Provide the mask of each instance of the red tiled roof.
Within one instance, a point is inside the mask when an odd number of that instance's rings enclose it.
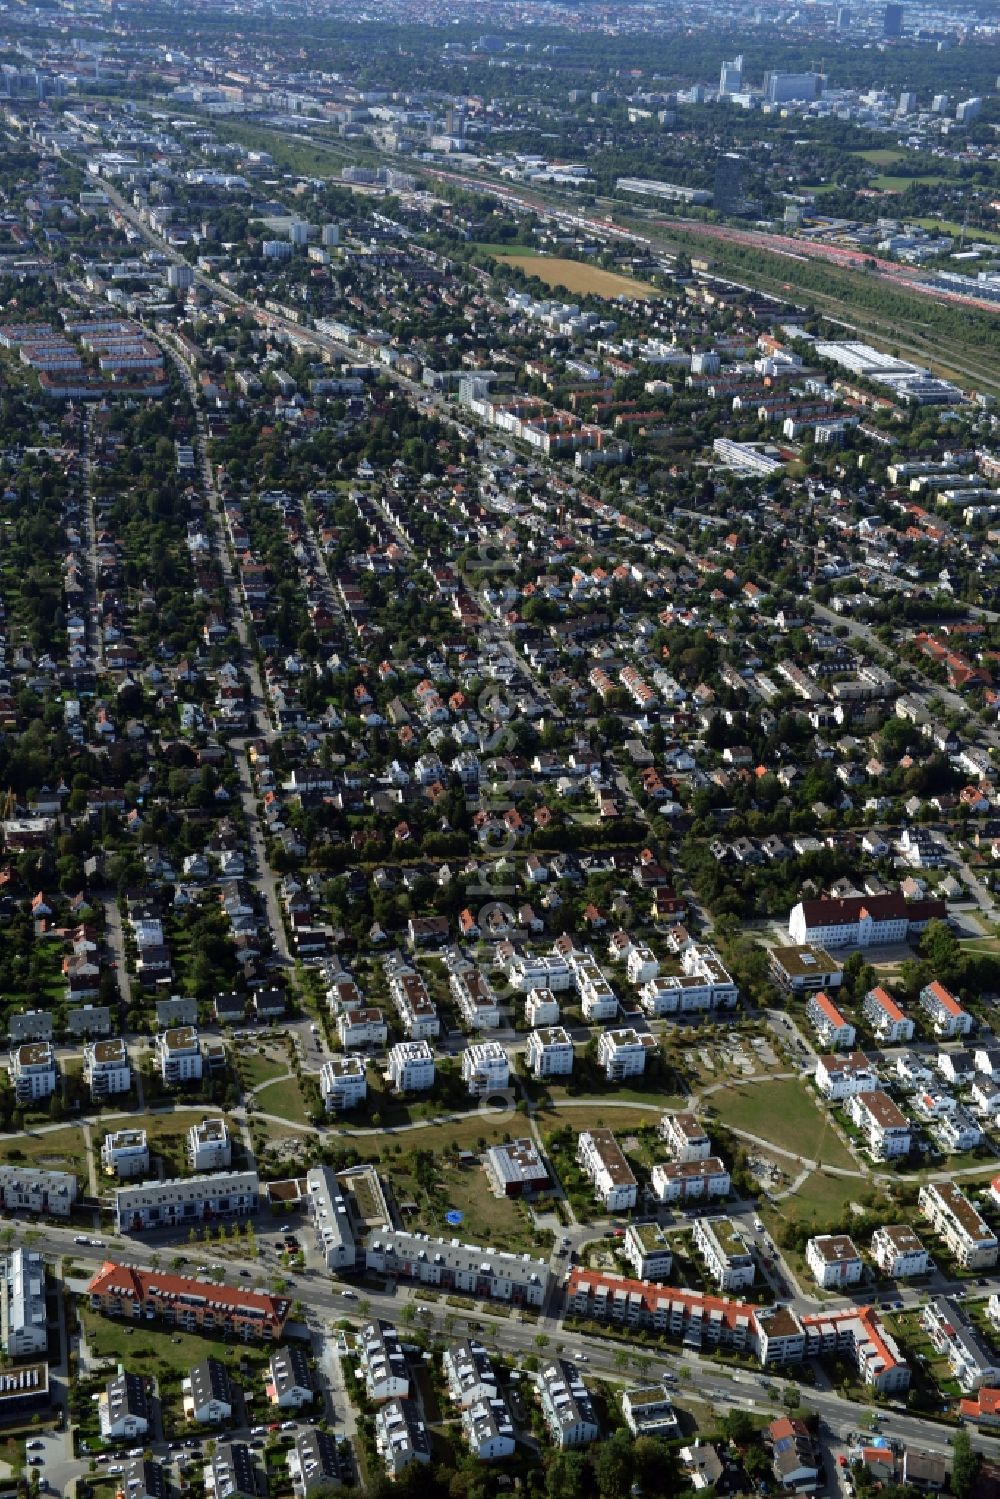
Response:
[[[100,1296],[119,1295],[144,1303],[151,1294],[165,1298],[184,1296],[199,1298],[235,1311],[243,1311],[281,1323],[286,1319],[291,1304],[288,1298],[276,1297],[266,1293],[191,1279],[166,1272],[141,1270],[137,1267],[105,1261],[89,1282],[87,1294]]]

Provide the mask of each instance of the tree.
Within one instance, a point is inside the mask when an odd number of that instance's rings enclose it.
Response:
[[[546,1469],[545,1488],[547,1499],[582,1499],[589,1489],[589,1463],[584,1454],[577,1451],[561,1451],[553,1455]]]
[[[978,1475],[981,1462],[981,1455],[973,1451],[968,1431],[963,1428],[956,1433],[953,1443],[953,1462],[951,1486],[955,1499],[968,1499]]]
[[[596,1464],[597,1489],[602,1499],[626,1499],[630,1493],[634,1476],[633,1465],[633,1442],[626,1430],[620,1429],[601,1445]]]

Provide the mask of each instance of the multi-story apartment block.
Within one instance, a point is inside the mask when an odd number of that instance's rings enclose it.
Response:
[[[449,976],[449,985],[463,1019],[474,1029],[496,1029],[500,1023],[500,1010],[498,998],[486,975],[476,968],[472,968],[468,971],[452,972]]]
[[[924,1274],[928,1271],[930,1257],[917,1234],[909,1225],[890,1225],[879,1227],[873,1235],[871,1243],[872,1256],[883,1275],[896,1279],[903,1279]]]
[[[194,1172],[221,1170],[229,1167],[232,1159],[232,1141],[226,1122],[221,1116],[210,1116],[189,1127],[187,1135],[187,1153],[190,1166]]]
[[[6,1259],[0,1262],[0,1341],[5,1355],[13,1359],[44,1355],[47,1349],[46,1276],[45,1260],[37,1251],[19,1247],[12,1250]]]
[[[467,1340],[452,1345],[444,1352],[442,1364],[449,1395],[453,1402],[463,1408],[470,1406],[481,1400],[489,1400],[498,1394],[499,1381],[485,1346],[475,1340]]]
[[[569,960],[573,970],[583,1016],[589,1023],[615,1019],[618,1013],[618,999],[616,993],[591,953],[574,951],[569,954]]]
[[[788,1366],[809,1358],[838,1354],[852,1357],[864,1382],[881,1393],[895,1393],[907,1389],[911,1373],[892,1337],[879,1320],[877,1309],[866,1305],[801,1318],[788,1306],[759,1307],[739,1300],[670,1287],[661,1287],[589,1270],[573,1269],[567,1284],[566,1299],[568,1314],[632,1328],[649,1328],[696,1347],[727,1347],[755,1352],[762,1366]]]
[[[68,1218],[77,1196],[77,1179],[74,1173],[0,1164],[0,1210],[13,1215],[34,1214]]]
[[[728,1219],[708,1219],[700,1218],[695,1220],[693,1232],[694,1242],[704,1258],[709,1275],[721,1291],[730,1292],[752,1286],[755,1278],[755,1261],[737,1225]]]
[[[731,1188],[730,1174],[720,1158],[711,1156],[700,1160],[659,1163],[653,1168],[651,1176],[651,1188],[653,1196],[661,1203],[691,1200],[704,1197],[727,1197]]]
[[[553,992],[547,989],[533,989],[528,993],[525,1003],[525,1020],[531,1029],[558,1025],[561,1017],[560,1004]]]
[[[390,1399],[408,1398],[410,1389],[410,1380],[402,1345],[395,1327],[386,1321],[373,1321],[362,1328],[356,1339],[359,1369],[363,1377],[368,1398],[377,1404]]]
[[[511,951],[506,967],[508,981],[517,992],[528,993],[533,990],[547,990],[553,994],[566,992],[574,986],[573,971],[564,954],[560,952],[539,956],[533,956]]]
[[[669,1243],[660,1227],[653,1223],[631,1224],[626,1230],[622,1248],[625,1257],[641,1280],[664,1282],[671,1272],[673,1258]]]
[[[681,1434],[679,1424],[673,1405],[671,1394],[666,1384],[660,1383],[624,1391],[621,1398],[623,1416],[627,1426],[634,1436],[649,1436],[671,1439]]]
[[[914,1034],[914,1023],[903,1011],[882,986],[874,986],[865,996],[862,1012],[878,1040],[883,1044],[899,1044],[911,1041]]]
[[[83,1049],[83,1077],[90,1089],[92,1101],[99,1101],[118,1094],[127,1093],[131,1086],[131,1071],[127,1046],[123,1038],[111,1038],[88,1043]]]
[[[659,1135],[667,1146],[672,1159],[683,1162],[705,1160],[711,1153],[711,1139],[694,1114],[690,1112],[681,1112],[674,1114],[663,1114],[659,1126]]]
[[[961,1267],[968,1270],[990,1268],[997,1263],[1000,1242],[969,1200],[953,1182],[943,1181],[924,1185],[919,1192],[918,1207],[944,1241],[949,1251]]]
[[[189,1024],[162,1031],[157,1035],[154,1043],[156,1060],[164,1083],[171,1086],[201,1080],[203,1073],[203,1052],[197,1029]]]
[[[217,1358],[209,1356],[192,1367],[189,1374],[182,1382],[182,1398],[185,1417],[198,1424],[209,1425],[219,1425],[231,1418],[235,1402],[234,1392],[227,1367]]]
[[[878,1073],[862,1052],[856,1051],[845,1057],[822,1055],[818,1058],[814,1078],[818,1091],[832,1101],[842,1101],[864,1091],[877,1091],[879,1087]]]
[[[387,1074],[397,1092],[402,1094],[430,1090],[435,1084],[435,1066],[433,1053],[428,1040],[410,1040],[398,1043],[390,1049],[388,1057]]]
[[[103,1170],[121,1180],[142,1176],[149,1170],[150,1158],[146,1131],[126,1128],[106,1134],[101,1146],[101,1160]]]
[[[109,1381],[98,1402],[98,1411],[101,1436],[105,1441],[135,1438],[146,1434],[152,1422],[152,1409],[149,1390],[142,1376],[123,1371]]]
[[[551,1439],[558,1448],[565,1449],[586,1446],[597,1440],[600,1430],[592,1398],[576,1366],[565,1359],[557,1359],[542,1365],[537,1376],[543,1417]]]
[[[806,1014],[822,1044],[838,1050],[847,1050],[854,1046],[856,1035],[855,1029],[845,1018],[824,991],[818,991],[809,998],[806,1007]]]
[[[881,1090],[858,1092],[847,1101],[846,1111],[865,1137],[871,1156],[878,1161],[884,1161],[908,1154],[911,1144],[911,1128],[908,1120],[888,1094]]]
[[[349,1444],[343,1439],[339,1440],[334,1433],[317,1427],[309,1427],[296,1433],[294,1444],[288,1455],[288,1469],[297,1499],[306,1499],[315,1490],[327,1494],[330,1489],[350,1484],[353,1476],[353,1467]]]
[[[996,1387],[1000,1381],[1000,1359],[967,1317],[957,1301],[947,1296],[939,1296],[930,1300],[922,1312],[921,1323],[937,1352],[946,1358],[953,1376],[965,1394],[976,1391],[983,1386]]]
[[[622,1081],[629,1077],[640,1076],[644,1073],[647,1056],[656,1051],[656,1042],[654,1037],[648,1034],[640,1034],[633,1028],[622,1028],[605,1031],[598,1037],[598,1063],[603,1067],[607,1080],[614,1082]]]
[[[567,1076],[572,1073],[574,1061],[574,1047],[567,1031],[562,1026],[533,1031],[529,1034],[525,1054],[526,1065],[535,1077]]]
[[[548,1260],[431,1237],[424,1234],[387,1228],[378,1230],[369,1236],[365,1252],[365,1268],[394,1279],[409,1280],[455,1292],[514,1304],[539,1307],[543,1304],[550,1275]]]
[[[258,1210],[259,1183],[256,1171],[237,1171],[122,1187],[115,1191],[115,1232],[120,1233],[135,1233],[157,1228],[193,1225],[206,1219],[214,1221],[251,1216]]]
[[[345,1056],[329,1058],[322,1064],[320,1074],[320,1089],[326,1110],[330,1112],[340,1112],[356,1107],[366,1100],[367,1092],[367,1079],[364,1061],[357,1057]]]
[[[712,1153],[712,1142],[696,1114],[680,1113],[682,1114],[664,1114],[660,1121],[660,1138],[666,1145],[673,1160],[707,1160]]]
[[[502,1396],[498,1395],[490,1399],[482,1399],[462,1409],[461,1424],[463,1435],[470,1453],[479,1461],[494,1461],[506,1459],[513,1455],[516,1446],[513,1425],[507,1404]]]
[[[636,1179],[612,1132],[606,1129],[594,1129],[580,1134],[577,1145],[577,1160],[593,1186],[595,1196],[607,1212],[626,1211],[636,1205],[638,1192]]]
[[[626,973],[630,984],[637,986],[655,979],[659,971],[659,963],[651,948],[644,942],[630,941],[626,958]]]
[[[496,1040],[468,1045],[462,1055],[462,1075],[471,1097],[485,1097],[502,1092],[508,1087],[510,1072],[509,1058],[503,1046]]]
[[[10,1076],[16,1100],[20,1104],[35,1102],[47,1098],[55,1092],[58,1082],[58,1075],[54,1052],[50,1043],[43,1041],[23,1044],[10,1052]]]
[[[840,987],[843,980],[843,966],[821,947],[806,944],[801,946],[788,946],[771,949],[768,956],[771,973],[782,988],[796,994],[811,993]]]
[[[404,963],[394,967],[389,974],[389,991],[406,1034],[410,1040],[432,1040],[440,1034],[440,1023],[437,1011],[422,976],[414,969]]]
[[[337,1032],[340,1045],[346,1050],[360,1048],[385,1046],[388,1038],[388,1027],[381,1009],[373,1007],[367,1007],[354,1010],[341,1012],[337,1018]]]
[[[89,1282],[87,1290],[91,1310],[136,1322],[158,1320],[184,1330],[228,1333],[243,1341],[277,1340],[281,1336],[291,1305],[289,1298],[186,1278],[167,1272],[139,1270],[136,1266],[105,1262]]]
[[[714,948],[696,943],[689,939],[680,952],[681,974],[659,974],[641,986],[639,992],[640,1003],[646,1014],[654,1016],[734,1008],[738,1001],[738,989]]]
[[[936,979],[920,991],[918,1002],[931,1023],[935,1036],[942,1040],[969,1034],[973,1024],[972,1017],[962,1007],[954,996]]]
[[[858,1284],[862,1275],[862,1263],[860,1255],[850,1237],[844,1234],[815,1236],[809,1240],[806,1247],[806,1261],[818,1284],[826,1290]]]
[[[381,1406],[375,1416],[375,1444],[389,1477],[396,1478],[413,1462],[430,1463],[432,1452],[430,1438],[416,1403],[408,1399],[391,1399]]]

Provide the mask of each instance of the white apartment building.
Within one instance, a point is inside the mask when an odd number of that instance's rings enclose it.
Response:
[[[131,1085],[131,1071],[127,1046],[122,1037],[90,1042],[85,1045],[83,1055],[83,1079],[89,1086],[92,1100],[99,1101],[111,1096],[129,1092]]]
[[[356,1107],[366,1099],[367,1093],[366,1067],[363,1060],[357,1057],[346,1056],[327,1059],[322,1065],[320,1073],[320,1089],[327,1112],[340,1112]]]
[[[435,1066],[433,1053],[429,1043],[426,1039],[399,1042],[390,1049],[388,1056],[387,1075],[397,1092],[402,1094],[432,1089],[435,1079]]]
[[[547,990],[554,994],[566,992],[574,986],[573,972],[565,956],[560,953],[533,956],[514,952],[508,959],[506,968],[508,980],[513,988],[519,992],[526,993],[536,989]]]
[[[659,963],[651,948],[643,942],[632,942],[626,960],[626,973],[630,984],[637,986],[655,979],[659,971]]]
[[[542,1412],[551,1439],[558,1448],[565,1449],[586,1446],[597,1440],[600,1430],[591,1396],[575,1365],[563,1359],[557,1359],[542,1366],[537,1375]]]
[[[413,1041],[436,1039],[440,1031],[440,1023],[437,1011],[422,976],[406,964],[393,969],[389,976],[389,991],[406,1034]]]
[[[968,1034],[972,1030],[973,1019],[962,1007],[954,996],[936,979],[922,989],[918,997],[918,1002],[932,1024],[935,1036],[941,1039],[948,1039]]]
[[[201,1079],[203,1074],[203,1057],[201,1044],[196,1027],[188,1025],[166,1030],[156,1036],[154,1045],[156,1058],[163,1081],[169,1085],[176,1085]]]
[[[877,1091],[880,1085],[878,1074],[865,1055],[858,1051],[844,1057],[833,1055],[822,1055],[818,1058],[814,1078],[818,1091],[832,1101],[841,1101],[863,1091]]]
[[[915,1231],[908,1225],[879,1226],[873,1235],[871,1242],[872,1256],[883,1275],[896,1279],[903,1279],[927,1273],[930,1256]]]
[[[847,1050],[854,1046],[856,1038],[856,1030],[845,1018],[824,991],[819,991],[809,997],[806,1007],[806,1014],[822,1044],[838,1050]]]
[[[731,1188],[730,1174],[719,1157],[710,1157],[693,1161],[675,1161],[656,1164],[651,1174],[651,1188],[653,1196],[661,1203],[691,1200],[704,1197],[727,1197]]]
[[[882,986],[875,986],[865,995],[862,1012],[881,1044],[902,1044],[912,1040],[914,1032],[914,1023],[902,1010]]]
[[[711,1155],[711,1139],[694,1114],[690,1112],[662,1115],[659,1127],[659,1135],[667,1146],[673,1160],[684,1162],[703,1160]]]
[[[638,1191],[636,1179],[612,1132],[606,1129],[594,1129],[580,1134],[577,1147],[577,1160],[593,1186],[595,1196],[607,1212],[621,1212],[636,1206]]]
[[[614,1019],[618,1013],[618,1002],[617,995],[592,954],[588,952],[574,952],[569,955],[584,1018],[590,1023]]]
[[[981,1269],[993,1267],[997,1262],[1000,1242],[968,1199],[954,1183],[944,1181],[924,1185],[919,1191],[918,1208],[944,1240],[949,1251],[963,1269]]]
[[[150,1158],[146,1130],[124,1128],[105,1135],[101,1149],[101,1162],[104,1171],[120,1180],[125,1180],[144,1175],[149,1170]]]
[[[192,1226],[206,1218],[214,1222],[231,1218],[252,1216],[258,1208],[259,1183],[256,1171],[236,1171],[121,1187],[115,1191],[115,1233],[134,1232],[155,1228]]]
[[[27,1213],[68,1218],[77,1197],[77,1178],[74,1173],[0,1163],[0,1210],[19,1216]]]
[[[534,1077],[568,1076],[572,1073],[574,1062],[574,1048],[568,1033],[562,1026],[531,1031],[526,1045],[525,1058],[527,1067]]]
[[[550,989],[534,989],[529,992],[525,1004],[525,1018],[530,1028],[548,1027],[558,1025],[561,1018],[560,1004]]]
[[[818,1284],[825,1289],[837,1289],[859,1283],[862,1275],[862,1261],[859,1253],[850,1237],[844,1234],[815,1236],[808,1241],[806,1248],[806,1261]]]
[[[58,1079],[54,1050],[49,1042],[42,1041],[23,1044],[10,1052],[10,1076],[17,1103],[29,1103],[49,1097],[56,1091]]]
[[[229,1167],[232,1159],[232,1142],[226,1122],[221,1116],[210,1116],[190,1127],[187,1136],[187,1153],[190,1166],[196,1172],[221,1170]]]
[[[738,1001],[738,989],[714,948],[688,941],[680,953],[681,974],[661,974],[641,985],[639,992],[640,1004],[646,1014],[652,1017],[672,1014],[735,1008]]]
[[[0,1343],[6,1356],[12,1359],[44,1355],[47,1349],[46,1278],[45,1261],[39,1252],[20,1247],[12,1250],[0,1266]]]
[[[630,1077],[640,1076],[644,1073],[647,1055],[656,1051],[656,1042],[653,1036],[646,1034],[641,1035],[632,1028],[623,1028],[603,1032],[598,1038],[598,1062],[603,1067],[607,1080],[617,1082]]]
[[[449,976],[449,985],[463,1019],[474,1029],[496,1029],[500,1023],[500,1013],[499,1000],[488,979],[478,968],[463,972],[452,972]]]
[[[388,1027],[381,1010],[374,1007],[366,1007],[360,1009],[342,1012],[338,1015],[336,1024],[339,1043],[344,1050],[372,1047],[384,1047],[388,1039]]]
[[[374,1231],[369,1237],[365,1251],[365,1268],[395,1280],[407,1280],[485,1299],[535,1307],[543,1305],[550,1277],[549,1260],[447,1239],[436,1238],[420,1233],[386,1228]]]
[[[911,1128],[908,1120],[888,1094],[880,1090],[858,1092],[847,1101],[846,1112],[864,1135],[871,1155],[876,1161],[884,1161],[908,1154],[911,1144]]]
[[[629,1223],[622,1245],[623,1254],[641,1280],[664,1282],[671,1272],[673,1257],[669,1242],[660,1227],[654,1223]]]
[[[382,1321],[375,1321],[364,1326],[356,1336],[359,1369],[363,1378],[368,1398],[375,1403],[408,1397],[410,1388],[410,1379],[400,1340],[396,1329],[392,1324]]]
[[[484,1097],[501,1092],[508,1087],[510,1074],[509,1058],[503,1046],[497,1040],[468,1045],[462,1055],[462,1076],[467,1084],[470,1097]]]
[[[694,1242],[704,1258],[708,1273],[722,1292],[736,1291],[753,1285],[755,1277],[755,1261],[737,1225],[728,1219],[711,1219],[697,1218],[694,1223],[693,1236]]]

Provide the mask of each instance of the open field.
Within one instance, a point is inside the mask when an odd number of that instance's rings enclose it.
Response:
[[[540,1246],[526,1209],[509,1199],[493,1197],[480,1165],[460,1166],[441,1158],[432,1189],[425,1192],[403,1166],[393,1170],[393,1181],[397,1203],[416,1203],[416,1212],[406,1212],[403,1217],[407,1227],[436,1235],[449,1236],[457,1234],[467,1240],[517,1252],[539,1253],[548,1248],[548,1244]],[[457,1229],[446,1222],[445,1214],[453,1209],[463,1212],[464,1220]]]
[[[519,253],[502,253],[496,258],[539,279],[552,288],[560,288],[578,295],[591,295],[609,299],[626,297],[646,300],[663,295],[651,284],[567,258]]]
[[[73,1171],[85,1180],[87,1175],[86,1147],[83,1135],[77,1127],[67,1127],[36,1134],[26,1133],[17,1138],[0,1142],[0,1161],[7,1163],[20,1163],[38,1168]]]
[[[753,1084],[735,1085],[712,1094],[711,1101],[722,1123],[737,1133],[744,1131],[800,1156],[832,1166],[856,1170],[856,1163],[828,1120],[799,1082],[789,1079]]]
[[[884,192],[903,193],[912,185],[936,185],[950,180],[947,176],[940,174],[922,174],[918,176],[904,176],[889,174],[879,174],[872,179],[871,185]]]
[[[276,1115],[294,1122],[307,1123],[306,1107],[298,1081],[293,1077],[285,1077],[279,1081],[267,1083],[255,1095],[256,1106],[259,1111]]]
[[[995,232],[968,225],[964,226],[957,221],[940,219],[929,215],[929,217],[917,217],[914,222],[929,230],[959,236],[964,232],[967,244],[975,242],[985,242],[1000,244],[1000,233]]]
[[[905,158],[906,153],[902,150],[891,148],[872,148],[849,153],[864,160],[873,166],[886,167],[891,166]]]

